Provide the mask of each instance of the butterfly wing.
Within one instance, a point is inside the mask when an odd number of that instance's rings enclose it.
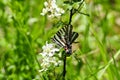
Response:
[[[73,29],[72,25],[67,25],[65,26],[56,33],[56,37],[60,38],[59,39],[58,41],[62,43],[63,44],[64,43],[63,47],[64,46],[68,46],[71,45],[72,33],[72,29]],[[55,37],[55,36],[54,35],[54,37]]]
[[[78,36],[78,33],[74,32],[72,32],[72,28],[73,29],[72,25],[67,25],[65,26],[56,33],[52,39],[53,41],[54,42],[61,47],[63,47],[65,50],[67,54],[71,54],[72,52],[72,46],[71,45],[75,40]]]
[[[70,45],[75,41],[78,36],[78,33],[76,32],[72,32],[73,26],[72,25],[68,25],[64,28],[66,28],[66,35],[67,37],[66,42],[69,46]]]
[[[72,32],[70,43],[71,44],[75,41],[78,36],[79,36],[77,32]]]
[[[54,36],[52,39],[53,41],[54,42],[61,47],[67,46],[66,45],[66,27],[64,27],[58,31]]]
[[[66,37],[67,35],[66,42],[69,46],[70,44],[70,43],[72,32],[73,26],[71,25],[67,25],[66,28]]]

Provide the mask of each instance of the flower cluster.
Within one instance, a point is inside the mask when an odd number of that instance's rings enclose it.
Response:
[[[55,17],[62,16],[60,15],[64,13],[64,10],[63,9],[58,7],[56,4],[56,0],[47,0],[49,1],[45,2],[44,3],[45,8],[43,8],[41,15],[43,15],[43,16],[47,14],[49,18],[50,17]]]
[[[55,56],[54,56],[56,51],[57,52],[60,50],[57,48],[55,48],[55,45],[51,43],[50,44],[46,43],[46,45],[42,47],[43,51],[44,52],[40,53],[42,57],[42,61],[41,65],[42,69],[41,68],[40,72],[45,71],[49,70],[47,69],[50,68],[52,66],[56,66],[60,64],[62,62]]]

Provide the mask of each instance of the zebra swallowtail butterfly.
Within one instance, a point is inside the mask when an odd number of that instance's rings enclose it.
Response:
[[[71,25],[67,25],[65,26],[56,33],[52,39],[52,41],[58,45],[59,46],[64,48],[66,53],[69,55],[71,55],[72,51],[72,44],[76,39],[78,37],[78,33],[76,32],[72,32],[73,26]]]

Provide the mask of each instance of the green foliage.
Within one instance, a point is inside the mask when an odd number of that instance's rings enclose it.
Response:
[[[54,35],[56,31],[62,27],[63,23],[68,23],[69,13],[68,9],[66,12],[59,21],[58,19],[50,19],[45,16],[41,16],[40,13],[42,10],[44,1],[42,0],[0,0],[0,80],[30,80],[34,79],[43,80],[62,80],[61,78],[62,70],[62,66],[57,66],[54,70],[45,72],[43,74],[38,71],[41,69],[40,64],[41,64],[38,58],[37,59],[38,55],[42,50],[42,46],[46,44],[45,43],[46,41],[50,41],[50,38]],[[119,15],[120,9],[120,1],[118,0],[85,0],[84,4],[81,9],[79,7],[79,12],[74,15],[72,19],[72,23],[74,30],[75,31],[79,33],[79,38],[76,40],[78,43],[73,44],[73,54],[69,57],[67,57],[67,65],[66,80],[120,80],[120,28],[119,30],[120,24],[120,13]],[[70,5],[71,6],[76,9],[78,5],[79,0],[59,0],[62,4],[62,1],[69,6],[63,6],[64,8],[69,7],[67,8],[71,9]],[[87,14],[89,14],[89,16],[84,15],[79,13],[81,12]]]

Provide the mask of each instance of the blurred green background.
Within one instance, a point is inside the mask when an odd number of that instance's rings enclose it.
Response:
[[[43,6],[44,0],[0,0],[0,80],[30,80],[34,79],[35,80],[55,80],[57,75],[58,74],[55,75],[51,72],[46,73],[42,74],[37,71],[40,69],[40,63],[37,58],[38,54],[42,51],[42,46],[45,45],[46,41],[50,41],[50,39],[60,27],[58,27],[60,24],[57,19],[52,20],[44,16],[41,16],[40,14],[43,8]],[[74,31],[78,32],[79,33],[79,37],[76,41],[80,43],[74,44],[73,43],[73,48],[74,54],[67,58],[67,69],[66,80],[120,80],[120,0],[85,0],[85,5],[84,5],[82,10],[80,11],[90,15],[89,17],[81,14],[75,14],[73,17],[72,24],[74,27]],[[63,20],[62,21],[67,23],[69,16],[65,16],[69,14],[67,14],[62,16]],[[59,2],[57,2],[61,7],[63,6],[59,3],[63,3],[63,0],[56,0]],[[57,72],[62,73],[60,72],[62,68],[57,68]]]

